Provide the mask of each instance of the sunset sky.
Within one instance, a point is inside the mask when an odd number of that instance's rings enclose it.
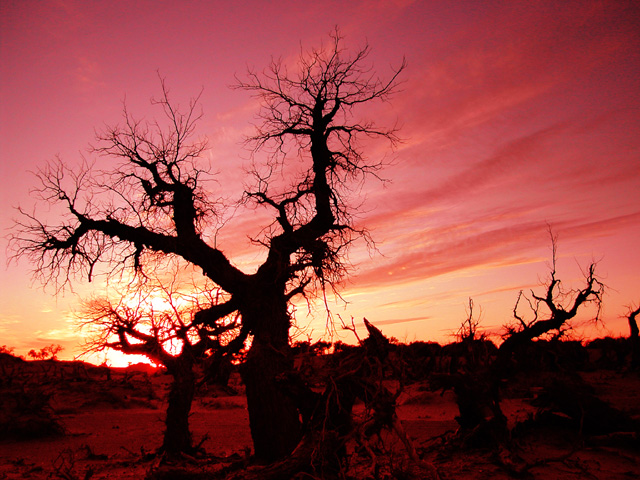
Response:
[[[160,93],[158,73],[165,78],[173,99],[184,106],[204,88],[200,101],[204,114],[197,133],[208,136],[211,149],[205,156],[219,172],[221,193],[236,200],[242,191],[242,173],[249,155],[241,140],[251,132],[258,105],[246,92],[228,88],[251,67],[261,70],[274,56],[291,63],[301,50],[319,45],[337,24],[348,48],[370,43],[375,70],[384,78],[407,57],[401,90],[390,102],[362,112],[382,125],[400,124],[403,142],[394,153],[372,147],[370,156],[388,155],[394,164],[383,172],[389,183],[369,182],[360,196],[366,200],[359,220],[370,229],[379,251],[371,256],[361,244],[352,251],[353,275],[341,291],[348,304],[332,304],[333,313],[360,321],[363,316],[397,339],[448,342],[464,317],[469,296],[482,311],[482,327],[496,333],[510,318],[519,289],[538,288],[548,272],[551,249],[548,226],[558,235],[558,276],[566,287],[582,287],[582,270],[593,260],[607,288],[603,326],[576,335],[627,335],[626,306],[640,302],[640,6],[637,1],[419,1],[401,0],[304,2],[300,1],[139,1],[27,0],[0,2],[0,204],[1,250],[7,258],[7,239],[18,205],[31,212],[36,202],[28,191],[36,184],[31,172],[58,155],[69,165],[77,164],[99,129],[120,122],[123,102],[135,116],[151,118],[150,98]],[[54,342],[64,346],[63,359],[78,355],[80,341],[73,313],[80,299],[101,287],[79,278],[63,296],[30,281],[32,265],[23,260],[0,269],[0,345],[13,346],[19,354]],[[251,213],[239,213],[223,232],[218,246],[244,268],[258,260],[245,235],[254,232]],[[325,332],[326,315],[320,307],[308,318],[306,305],[299,305],[296,320],[317,338]]]

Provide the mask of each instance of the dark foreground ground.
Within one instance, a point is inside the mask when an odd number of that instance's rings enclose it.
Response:
[[[143,479],[159,469],[162,459],[152,454],[161,445],[166,393],[171,378],[159,372],[128,370],[111,370],[109,379],[106,370],[74,362],[24,362],[14,365],[4,361],[1,372],[0,423],[4,433],[0,445],[0,479]],[[633,434],[585,435],[573,425],[563,423],[561,414],[552,422],[529,422],[541,409],[536,403],[536,385],[520,388],[515,384],[502,406],[512,427],[519,424],[510,453],[478,445],[460,448],[451,444],[458,426],[455,418],[458,412],[452,391],[433,390],[427,379],[406,384],[398,399],[398,416],[420,458],[435,469],[441,479],[497,479],[516,478],[567,479],[640,479],[640,442]],[[203,456],[187,459],[179,467],[194,471],[214,473],[250,462],[251,444],[246,403],[238,375],[232,375],[231,384],[238,394],[216,388],[202,389],[195,402],[190,422],[196,443],[202,441]],[[349,477],[359,479],[416,478],[406,460],[406,448],[393,431],[369,441],[366,452],[353,452]],[[601,399],[636,421],[640,421],[640,378],[637,372],[611,369],[593,369],[578,373]],[[390,388],[398,388],[390,381]]]

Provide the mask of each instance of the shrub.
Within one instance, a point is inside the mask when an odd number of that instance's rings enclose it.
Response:
[[[63,435],[65,430],[50,406],[50,395],[39,388],[27,388],[23,388],[4,392],[0,399],[0,439],[14,439],[21,440],[41,438]]]

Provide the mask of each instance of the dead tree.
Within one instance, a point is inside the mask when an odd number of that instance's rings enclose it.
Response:
[[[474,318],[474,303],[472,298],[468,298],[468,302],[467,317],[461,324],[456,334],[459,341],[465,343],[472,342],[475,340],[478,333],[478,327],[480,324],[482,315],[482,311],[481,307],[477,317],[478,318]],[[484,338],[481,334],[479,339]]]
[[[90,279],[100,272],[113,279],[124,273],[143,272],[150,261],[157,263],[179,257],[196,267],[225,293],[224,301],[205,310],[199,319],[207,326],[236,311],[241,317],[243,334],[253,336],[243,372],[256,457],[269,462],[292,452],[302,435],[298,409],[274,379],[291,368],[289,303],[293,297],[336,287],[347,272],[346,250],[358,238],[368,238],[367,231],[356,227],[352,217],[360,205],[358,189],[368,177],[377,177],[385,161],[367,158],[362,151],[362,139],[381,139],[396,144],[395,127],[383,128],[355,116],[360,106],[388,99],[395,90],[404,62],[384,80],[375,75],[368,60],[369,46],[348,52],[336,30],[326,45],[300,54],[297,64],[289,68],[275,59],[264,72],[249,71],[245,80],[238,80],[237,88],[250,92],[263,103],[256,134],[250,139],[255,153],[250,187],[244,193],[241,207],[268,209],[275,220],[254,237],[257,247],[265,250],[264,261],[254,273],[241,272],[215,241],[224,210],[215,192],[208,189],[212,175],[201,163],[207,141],[194,139],[198,119],[197,98],[183,114],[174,105],[163,82],[161,98],[155,102],[165,115],[166,125],[139,122],[125,110],[124,123],[99,134],[94,153],[101,155],[101,171],[87,161],[78,169],[70,169],[60,160],[45,167],[38,175],[40,185],[36,191],[44,205],[65,209],[66,215],[53,225],[45,221],[46,215],[23,209],[12,238],[17,257],[26,257],[35,264],[36,277],[60,290],[77,275]]]
[[[551,234],[552,250],[551,270],[542,295],[532,290],[528,295],[521,291],[518,296],[513,311],[515,322],[505,327],[507,331],[494,359],[484,371],[478,370],[471,375],[453,376],[448,380],[453,388],[458,388],[458,402],[460,409],[459,422],[471,440],[488,425],[491,437],[500,443],[506,436],[506,419],[500,407],[500,384],[512,375],[512,363],[515,354],[525,349],[533,340],[552,332],[560,333],[570,325],[570,320],[574,318],[581,308],[591,303],[595,305],[596,309],[594,317],[595,321],[599,320],[605,287],[596,274],[596,263],[591,263],[584,273],[585,285],[580,289],[564,290],[558,277],[556,269],[557,237]],[[521,306],[524,301],[528,307],[527,317],[521,311]]]
[[[232,332],[240,329],[235,318],[223,318],[214,325],[205,325],[198,323],[198,313],[215,301],[215,295],[209,290],[186,294],[174,289],[169,290],[167,286],[151,286],[144,284],[120,293],[120,300],[114,302],[105,297],[86,301],[81,315],[83,327],[91,336],[85,347],[85,353],[91,353],[111,349],[128,354],[144,355],[155,363],[164,366],[173,379],[169,393],[165,422],[166,427],[161,452],[170,456],[175,456],[185,453],[191,454],[195,451],[189,426],[189,417],[196,386],[194,367],[213,351],[224,355],[226,349],[232,349],[223,340],[233,338]],[[155,306],[160,300],[161,306]]]
[[[634,309],[630,307],[627,316],[629,326],[630,330],[630,339],[637,339],[639,336],[640,330],[639,330],[636,318],[640,312],[640,305]]]
[[[593,303],[596,309],[593,320],[597,322],[600,317],[605,286],[596,275],[596,263],[591,263],[584,273],[585,283],[584,288],[565,291],[562,287],[561,280],[557,278],[556,265],[557,243],[557,237],[551,234],[552,246],[552,254],[551,269],[544,294],[540,295],[531,290],[529,296],[520,291],[513,310],[513,317],[517,322],[506,327],[507,331],[503,343],[499,346],[498,361],[500,368],[505,367],[507,362],[515,351],[534,339],[551,332],[561,333],[563,328],[569,327],[569,321],[576,316],[580,308]],[[527,302],[531,318],[527,319],[519,311],[521,302]],[[546,315],[540,310],[546,308]]]
[[[629,307],[627,315],[628,322],[630,330],[630,335],[629,340],[631,344],[631,366],[635,369],[640,368],[640,341],[639,330],[636,318],[640,312],[640,305],[637,308]]]
[[[364,319],[368,337],[361,341],[359,346],[334,354],[321,373],[325,387],[322,393],[316,393],[309,388],[304,379],[292,373],[278,380],[284,384],[300,406],[304,422],[304,435],[298,446],[287,458],[266,467],[252,467],[230,478],[239,480],[297,478],[296,474],[311,478],[335,479],[345,478],[348,467],[347,444],[351,442],[362,451],[366,462],[374,475],[380,463],[385,461],[376,454],[369,442],[384,430],[396,435],[405,447],[412,474],[406,478],[439,479],[436,469],[430,464],[421,460],[396,414],[396,401],[401,391],[392,392],[384,384],[384,368],[390,366],[389,356],[392,347],[388,339],[372,324]],[[357,399],[362,401],[365,407],[363,417],[355,421],[352,410]]]

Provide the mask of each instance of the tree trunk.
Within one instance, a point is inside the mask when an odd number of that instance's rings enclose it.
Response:
[[[628,319],[630,330],[631,356],[631,365],[634,370],[640,368],[640,331],[636,320],[637,316],[640,312],[640,307],[628,315]]]
[[[194,395],[195,389],[195,378],[191,363],[185,359],[178,357],[176,365],[169,368],[169,373],[173,376],[173,380],[170,390],[165,423],[166,427],[162,449],[162,451],[170,455],[178,455],[181,453],[191,453],[193,449],[192,440],[189,424],[189,416]]]
[[[638,338],[640,333],[636,319],[636,315],[630,315],[628,318],[629,325],[630,329],[630,338]]]
[[[301,424],[300,417],[293,398],[287,394],[285,385],[278,381],[278,377],[292,369],[292,362],[288,340],[288,333],[290,322],[286,307],[286,301],[283,294],[268,295],[263,291],[263,295],[252,297],[250,306],[245,307],[242,312],[243,320],[250,325],[254,334],[251,347],[241,371],[246,388],[250,425],[256,459],[263,462],[272,462],[283,458],[292,452],[301,439]]]

